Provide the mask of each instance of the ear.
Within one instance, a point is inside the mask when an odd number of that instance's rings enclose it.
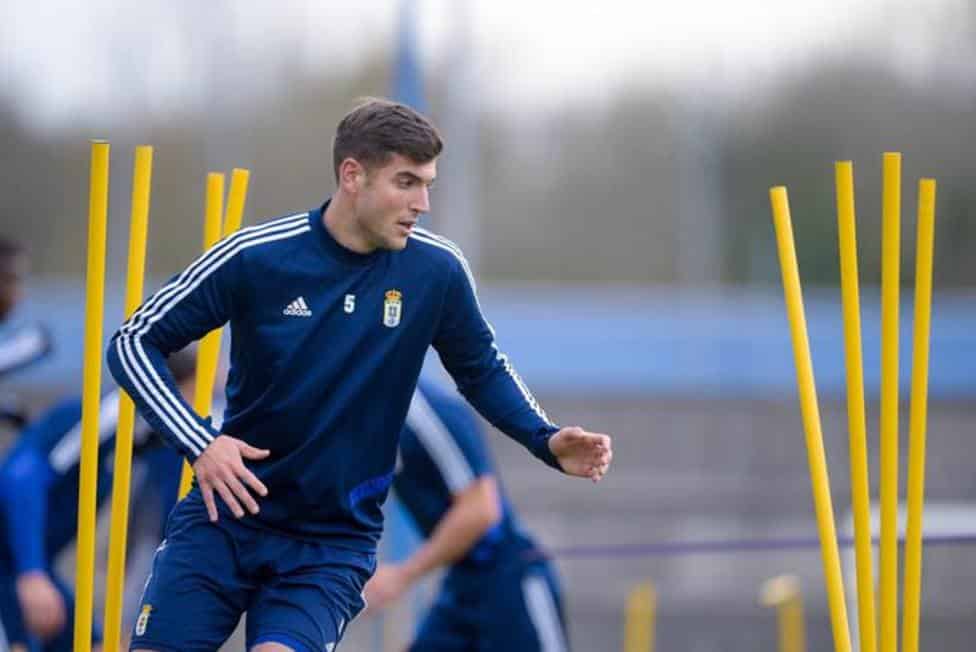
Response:
[[[365,182],[366,172],[365,168],[354,158],[348,157],[340,163],[339,172],[339,185],[346,193],[356,193],[362,186]]]

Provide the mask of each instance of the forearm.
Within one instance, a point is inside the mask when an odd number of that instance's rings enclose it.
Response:
[[[451,564],[463,558],[471,549],[500,518],[500,510],[498,506],[497,488],[493,479],[485,477],[477,479],[474,485],[456,498],[450,509],[446,512],[426,542],[409,558],[401,565],[410,583],[415,582],[432,571]]]
[[[560,429],[551,421],[508,361],[503,356],[491,371],[471,382],[459,384],[459,389],[468,401],[491,423],[502,432],[523,445],[538,458],[554,468],[562,470],[548,446],[548,439]]]
[[[49,567],[45,547],[46,513],[46,492],[42,495],[24,496],[25,500],[20,501],[16,506],[6,507],[8,521],[17,524],[8,535],[16,572],[20,574],[31,571],[44,571]]]
[[[537,457],[554,468],[563,470],[549,449],[548,440],[559,428],[550,420],[512,364],[496,343],[494,333],[483,314],[475,293],[474,283],[464,263],[456,274],[448,295],[449,309],[445,315],[433,343],[445,367],[455,381],[461,393],[484,417],[501,431],[527,448]]]
[[[475,544],[492,525],[475,514],[466,514],[452,508],[439,524],[431,536],[403,565],[404,570],[411,583],[418,580],[437,568],[449,565],[461,559]]]
[[[206,421],[196,414],[179,392],[165,363],[165,356],[159,348],[136,333],[128,332],[124,326],[111,341],[107,353],[108,366],[113,376],[134,401],[140,412],[153,429],[164,436],[192,463],[213,440],[219,434]]]
[[[3,510],[8,524],[6,535],[17,574],[33,571],[46,570],[48,566],[45,545],[48,486],[41,460],[23,453],[5,467],[0,479]]]
[[[239,250],[234,236],[213,247],[144,302],[115,333],[108,348],[107,356],[110,370],[117,382],[124,387],[152,428],[165,437],[192,463],[218,435],[208,422],[196,414],[179,392],[166,365],[166,356],[180,350],[230,320],[236,285],[241,277]]]

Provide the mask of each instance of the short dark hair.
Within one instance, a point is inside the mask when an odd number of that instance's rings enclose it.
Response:
[[[337,183],[341,163],[347,158],[354,158],[367,168],[385,165],[393,154],[400,154],[417,163],[425,163],[437,157],[443,149],[443,143],[439,132],[428,119],[407,105],[379,98],[367,98],[340,121],[337,127],[333,148],[334,171]]]

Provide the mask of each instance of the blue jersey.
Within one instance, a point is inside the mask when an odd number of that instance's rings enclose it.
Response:
[[[71,399],[59,403],[23,430],[0,466],[0,512],[3,518],[0,527],[0,555],[9,556],[16,572],[49,569],[49,561],[76,537],[81,439],[81,400]],[[112,492],[112,460],[118,416],[119,394],[114,390],[101,401],[99,419],[99,458],[97,488],[97,501],[100,505]],[[179,460],[174,452],[151,457],[159,466],[160,474],[179,478]],[[137,420],[134,436],[134,445],[139,452],[147,451],[152,445],[151,431],[145,421]],[[176,486],[174,482],[171,495],[175,501]]]
[[[424,382],[414,394],[402,434],[394,485],[397,495],[425,537],[429,537],[451,506],[453,497],[467,488],[479,477],[491,475],[497,477],[495,467],[474,416],[462,401],[437,386]],[[455,565],[480,565],[526,549],[532,542],[519,530],[515,514],[499,482],[500,520]]]
[[[230,368],[226,386],[227,407],[222,431],[271,452],[268,458],[247,464],[269,489],[258,515],[244,517],[244,523],[298,536],[327,537],[336,547],[373,552],[382,529],[381,505],[391,485],[398,438],[426,352],[432,344],[463,394],[487,419],[556,469],[558,464],[548,448],[548,439],[556,430],[496,344],[481,310],[467,263],[456,245],[434,234],[416,228],[404,250],[357,254],[339,245],[325,227],[321,208],[244,229],[220,242],[147,300],[113,337],[107,358],[114,377],[128,390],[153,428],[167,436],[192,463],[219,432],[195,413],[179,395],[164,364],[165,356],[229,321],[231,334]],[[203,506],[198,487],[187,498]],[[217,501],[224,517],[233,517],[222,501]]]

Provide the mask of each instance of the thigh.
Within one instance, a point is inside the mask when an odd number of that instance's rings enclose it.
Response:
[[[244,577],[238,565],[235,543],[224,529],[205,520],[182,521],[177,520],[168,527],[167,536],[157,549],[141,600],[132,638],[131,649],[148,649],[163,652],[211,652],[219,648],[234,630],[244,610],[253,587]]]
[[[275,570],[271,576],[261,582],[247,609],[246,634],[248,650],[262,643],[279,643],[299,652],[333,651],[338,645],[347,626],[365,608],[361,590],[373,570],[343,563],[338,563],[302,553],[296,556],[284,557],[289,563]],[[304,556],[306,563],[299,562]]]
[[[556,578],[547,563],[535,563],[516,571],[497,574],[491,590],[485,591],[482,615],[481,650],[509,649],[530,652],[565,652],[568,648],[561,598]]]

